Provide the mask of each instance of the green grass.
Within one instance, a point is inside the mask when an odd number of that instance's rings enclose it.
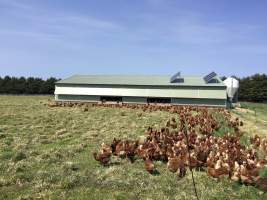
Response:
[[[241,107],[247,109],[251,111],[253,111],[249,113],[254,116],[252,117],[255,117],[258,122],[261,123],[267,124],[267,104],[256,103],[242,102],[241,105]]]
[[[241,108],[237,108],[232,111],[233,115],[240,118],[245,122],[244,126],[241,130],[248,134],[249,135],[253,135],[258,134],[258,135],[266,137],[267,135],[267,104],[256,103],[242,102],[241,104]]]
[[[146,113],[140,110],[118,109],[95,107],[89,107],[88,112],[84,112],[82,108],[49,108],[43,104],[53,97],[25,96],[0,96],[0,199],[34,199],[38,198],[45,199],[172,199],[195,199],[189,172],[185,178],[179,180],[176,175],[168,171],[165,164],[161,162],[154,162],[160,173],[159,175],[150,175],[144,169],[143,162],[138,160],[132,164],[126,160],[113,157],[110,167],[103,167],[93,159],[92,152],[98,149],[102,142],[109,142],[115,137],[122,138],[135,139],[144,133],[148,126],[159,128],[165,124],[166,120],[175,115],[164,112],[156,112]],[[200,199],[267,199],[267,195],[252,186],[241,185],[227,179],[217,180],[208,177],[205,172],[194,172]],[[139,112],[143,115],[138,116]]]

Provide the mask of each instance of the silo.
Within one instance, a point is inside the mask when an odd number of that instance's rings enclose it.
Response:
[[[229,98],[230,103],[236,103],[238,99],[238,93],[239,85],[239,81],[236,79],[232,77],[228,77],[227,79],[223,81],[226,86],[227,86],[227,91],[226,89],[228,100]]]

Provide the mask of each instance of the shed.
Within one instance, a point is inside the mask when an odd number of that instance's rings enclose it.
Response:
[[[55,88],[55,99],[58,101],[77,101],[88,102],[111,101],[127,103],[166,103],[176,105],[190,105],[226,107],[227,103],[226,91],[226,87],[220,78],[214,72],[204,77],[200,76],[183,76],[179,73],[172,76],[155,76],[133,75],[75,75],[57,82]]]

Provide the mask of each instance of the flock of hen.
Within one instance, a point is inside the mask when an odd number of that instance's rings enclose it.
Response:
[[[200,170],[206,170],[208,175],[217,178],[224,176],[228,177],[232,180],[246,184],[255,185],[263,190],[267,191],[267,178],[260,176],[260,172],[267,168],[267,139],[256,136],[250,138],[250,145],[248,148],[240,143],[241,134],[239,128],[244,123],[237,118],[231,121],[231,115],[227,110],[221,109],[213,109],[212,113],[206,108],[194,107],[176,106],[140,105],[118,104],[91,104],[91,106],[120,107],[125,107],[135,109],[142,109],[145,111],[151,111],[160,110],[178,114],[179,120],[173,118],[167,121],[166,126],[157,131],[149,127],[145,136],[134,141],[128,140],[114,139],[110,145],[102,144],[101,148],[98,153],[94,152],[93,155],[95,159],[105,166],[109,164],[112,155],[129,159],[132,163],[136,158],[140,158],[144,160],[144,166],[147,171],[152,174],[156,172],[156,168],[152,161],[159,160],[167,163],[167,169],[176,174],[180,177],[184,177],[188,168],[194,168]],[[228,126],[233,128],[235,133],[231,134],[228,133],[221,137],[214,136],[214,132],[220,129],[221,125],[214,117],[214,112],[220,112]],[[63,103],[57,102],[57,106],[83,106],[86,104],[72,103]]]

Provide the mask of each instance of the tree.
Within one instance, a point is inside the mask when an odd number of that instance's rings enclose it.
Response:
[[[5,76],[3,80],[2,79],[1,90],[2,93],[6,93],[9,94],[9,92],[12,88],[11,83],[11,78],[9,76]]]
[[[240,79],[239,98],[240,100],[258,102],[266,102],[267,100],[267,75],[265,74],[256,74],[254,75]]]
[[[40,93],[43,94],[53,94],[55,89],[55,84],[58,80],[56,78],[52,77],[50,78],[43,82],[43,83],[40,89]]]

